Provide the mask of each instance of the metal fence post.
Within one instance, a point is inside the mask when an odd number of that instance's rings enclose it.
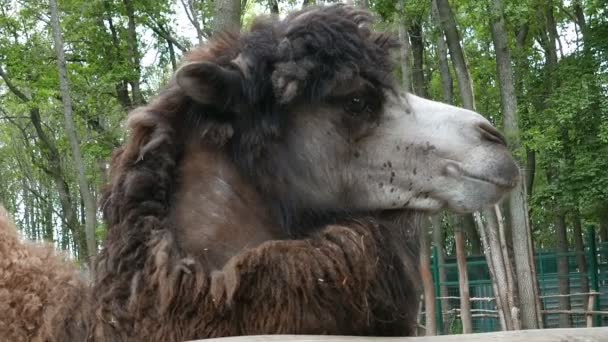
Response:
[[[432,266],[432,270],[434,281],[434,288],[436,297],[437,307],[436,313],[437,323],[437,334],[439,335],[443,334],[444,328],[443,315],[442,300],[440,299],[441,295],[441,291],[440,290],[441,286],[439,274],[439,261],[438,254],[436,246],[432,246],[432,257],[433,261]]]
[[[589,266],[590,286],[596,294],[597,292],[594,310],[599,311],[600,304],[598,273],[597,248],[595,232],[594,225],[590,224],[587,226],[588,238],[589,256],[588,254]],[[595,326],[599,326],[601,323],[601,318],[599,315],[595,315],[594,324]]]

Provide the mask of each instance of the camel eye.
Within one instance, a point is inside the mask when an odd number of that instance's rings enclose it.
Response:
[[[346,112],[353,116],[356,116],[370,111],[370,107],[367,101],[362,97],[353,97],[345,104],[344,108]]]

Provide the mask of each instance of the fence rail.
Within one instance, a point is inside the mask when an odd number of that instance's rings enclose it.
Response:
[[[234,337],[200,340],[197,342],[276,342],[280,341],[301,342],[418,342],[460,342],[464,340],[468,342],[548,342],[563,341],[606,342],[608,339],[608,327],[597,327],[595,328],[544,329],[540,330],[524,330],[504,332],[481,333],[475,334],[461,335],[427,336],[423,337],[371,337],[337,336],[297,335],[270,335]]]

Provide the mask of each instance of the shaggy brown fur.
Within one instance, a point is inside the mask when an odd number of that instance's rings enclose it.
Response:
[[[83,340],[87,331],[89,302],[88,297],[88,285],[79,274],[75,266],[56,254],[51,246],[34,245],[20,241],[15,228],[11,223],[5,210],[0,205],[0,337],[2,341],[47,341],[47,336],[53,336],[53,341],[72,341]]]
[[[46,250],[19,244],[14,229],[5,223],[0,232],[0,282],[10,280],[0,291],[1,314],[0,328],[16,340],[31,338],[43,341],[82,341],[85,334],[90,341],[180,341],[197,338],[270,333],[303,334],[412,335],[418,303],[416,231],[408,224],[395,225],[376,213],[352,212],[347,205],[356,194],[344,192],[340,203],[326,203],[322,193],[306,194],[305,189],[324,185],[307,183],[309,171],[323,167],[297,157],[308,137],[296,135],[300,120],[317,123],[330,118],[296,115],[319,106],[364,82],[371,90],[392,88],[390,49],[397,45],[389,35],[372,33],[363,27],[370,19],[368,14],[341,5],[295,14],[282,21],[267,19],[257,21],[249,33],[221,36],[185,57],[186,62],[207,62],[227,68],[239,68],[231,73],[246,76],[239,84],[222,84],[199,95],[212,97],[213,103],[194,102],[174,80],[148,105],[130,114],[131,140],[116,153],[112,164],[111,183],[103,196],[103,213],[109,228],[108,238],[97,260],[96,277],[89,292],[74,270]],[[364,128],[346,123],[344,129],[349,141],[364,138]],[[417,214],[403,211],[399,218],[411,223]]]

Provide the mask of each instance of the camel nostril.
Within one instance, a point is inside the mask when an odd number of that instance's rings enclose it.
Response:
[[[477,125],[477,127],[481,133],[482,139],[488,140],[501,145],[506,146],[507,146],[507,143],[505,138],[496,128],[491,125],[487,123],[481,123]]]

